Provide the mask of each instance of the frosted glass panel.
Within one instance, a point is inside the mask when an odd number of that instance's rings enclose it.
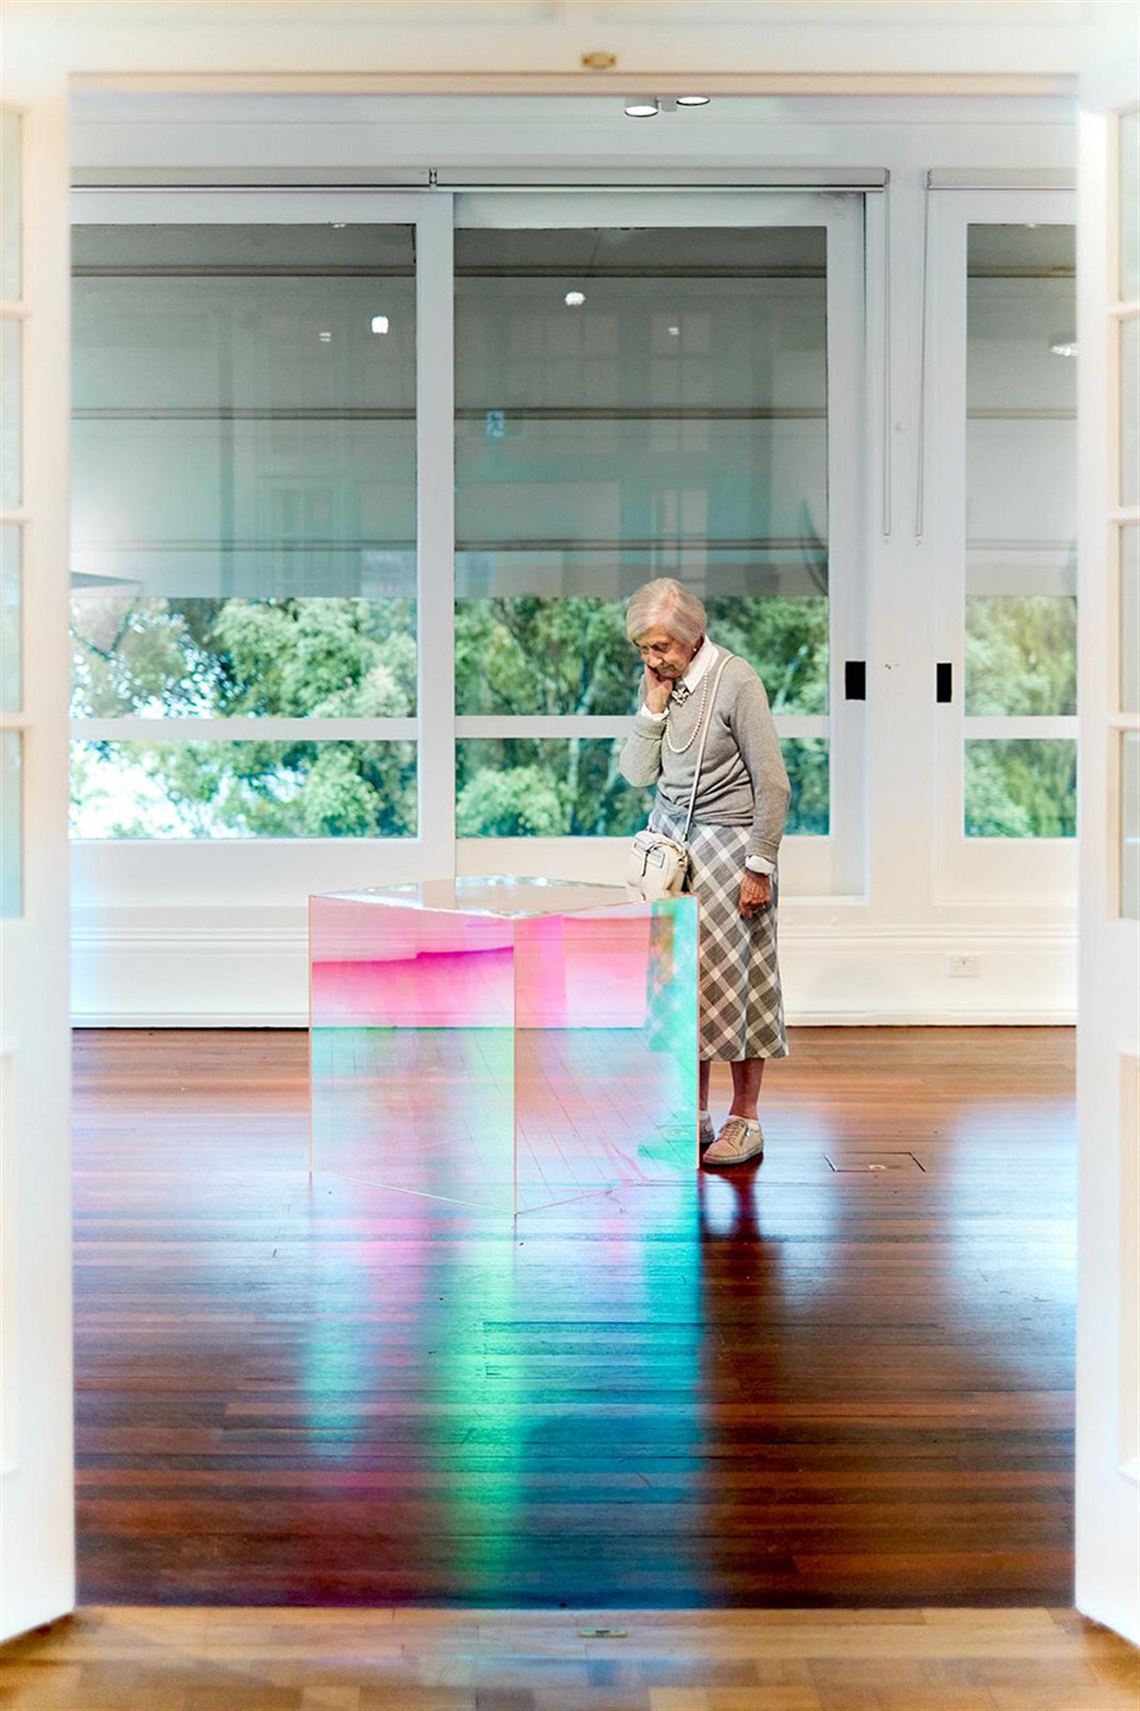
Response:
[[[0,110],[0,298],[10,302],[18,302],[22,294],[22,122],[19,114],[7,108]]]
[[[79,227],[75,232],[74,329],[74,569],[80,589],[176,598],[346,596],[415,597],[415,293],[413,245],[409,227]]]
[[[19,732],[0,732],[0,918],[18,917],[23,911],[23,862],[22,737]]]
[[[1121,450],[1120,504],[1126,508],[1140,506],[1140,319],[1132,318],[1122,321],[1120,330]]]
[[[414,742],[144,742],[80,741],[72,744],[72,836],[83,839],[161,838],[165,839],[306,838],[396,838],[416,835],[416,752]]]
[[[22,501],[22,327],[17,319],[1,319],[0,324],[0,504],[7,508],[18,508]]]
[[[17,712],[22,704],[22,531],[17,525],[0,524],[0,711]]]
[[[457,456],[457,628],[497,635],[501,654],[556,663],[558,705],[538,711],[627,711],[636,674],[622,660],[621,600],[643,581],[669,574],[695,587],[709,604],[714,633],[760,669],[775,705],[799,711],[827,711],[827,509],[826,232],[822,229],[692,229],[458,232],[456,236]],[[509,686],[461,666],[456,707],[461,712],[520,711]]]
[[[1134,110],[1122,115],[1119,122],[1119,182],[1120,270],[1119,293],[1121,301],[1133,301],[1140,297],[1140,113]]]
[[[1125,733],[1121,740],[1121,913],[1125,918],[1140,919],[1140,733]]]
[[[1121,529],[1120,549],[1121,553],[1120,580],[1121,690],[1121,711],[1140,712],[1140,525],[1130,524]]]

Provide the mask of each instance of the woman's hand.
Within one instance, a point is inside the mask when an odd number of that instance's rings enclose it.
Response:
[[[651,667],[647,666],[644,673],[641,688],[642,702],[649,711],[660,714],[666,709],[674,686],[672,679],[661,675]]]
[[[767,874],[758,873],[746,868],[742,878],[740,896],[740,914],[746,919],[750,918],[759,910],[770,905],[772,896],[771,877]]]

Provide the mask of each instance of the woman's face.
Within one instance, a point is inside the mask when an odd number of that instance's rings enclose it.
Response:
[[[689,668],[699,645],[695,646],[678,640],[662,627],[656,627],[645,632],[637,639],[636,646],[646,667],[661,680],[678,681]]]

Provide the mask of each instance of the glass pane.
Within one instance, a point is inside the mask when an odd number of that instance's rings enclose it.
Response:
[[[968,715],[1054,715],[1076,713],[1077,612],[1075,596],[968,596],[966,602],[965,710]]]
[[[533,596],[462,598],[456,604],[456,705],[460,714],[622,714],[635,712],[642,666],[625,635],[623,601],[573,597],[542,599]],[[775,712],[825,713],[828,687],[828,601],[826,595],[814,597],[728,596],[708,599],[711,635],[725,646],[753,662],[764,680]]]
[[[404,717],[416,712],[415,610],[413,601],[328,598],[249,600],[161,599],[88,593],[72,600],[72,712],[75,717],[165,716]]]
[[[1119,290],[1121,301],[1133,301],[1140,297],[1140,112],[1134,110],[1122,115],[1119,122],[1119,177],[1120,273]]]
[[[21,568],[22,534],[18,525],[0,525],[0,711],[17,712],[22,704],[22,572]]]
[[[416,693],[407,660],[415,639],[415,278],[411,227],[323,226],[85,226],[75,232],[73,477],[76,698],[78,712],[272,713],[413,711]]]
[[[1123,321],[1120,328],[1121,448],[1120,502],[1123,508],[1140,506],[1140,319],[1132,318]]]
[[[23,864],[22,737],[19,732],[8,731],[0,733],[0,917],[11,918],[21,915],[23,910]]]
[[[1140,919],[1140,734],[1125,733],[1122,740],[1121,757],[1121,915],[1129,919]]]
[[[969,739],[965,744],[965,832],[967,836],[1004,838],[1073,837],[1076,833],[1076,742],[1072,739],[1028,739]]]
[[[967,595],[1074,595],[1077,590],[1077,296],[1075,292],[1075,240],[1072,226],[970,226],[967,292],[967,576]],[[976,678],[994,685],[999,668],[985,660],[984,620],[995,624],[997,647],[1005,645],[1010,611],[991,606],[973,616],[971,634]],[[1018,699],[1017,674],[1034,669],[1031,656],[1022,663],[1012,655],[1006,659],[999,698],[1012,706]],[[1076,669],[1072,649],[1059,674],[1066,684]],[[1069,623],[1059,612],[1057,625]]]
[[[1140,712],[1140,525],[1130,524],[1121,529],[1120,557],[1121,711]]]
[[[7,508],[18,508],[22,500],[22,328],[18,320],[4,319],[0,321],[0,504]]]
[[[827,532],[826,232],[821,228],[458,232],[456,236],[458,712],[624,712],[631,708],[637,677],[621,623],[621,603],[642,581],[669,574],[692,586],[709,605],[713,634],[760,669],[777,709],[827,711]]]
[[[605,739],[491,739],[461,739],[457,744],[457,834],[462,837],[546,837],[632,834],[646,824],[654,793],[627,785],[617,768],[622,742]],[[786,832],[826,835],[829,828],[828,743],[824,740],[789,739],[781,743],[793,793]]]
[[[235,838],[399,838],[416,834],[416,747],[412,742],[210,742],[146,743],[89,741],[72,744],[72,836],[88,839]]]
[[[10,109],[1,109],[0,114],[0,298],[10,302],[17,302],[22,294],[22,123],[20,115]]]

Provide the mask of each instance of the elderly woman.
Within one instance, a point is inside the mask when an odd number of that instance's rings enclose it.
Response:
[[[689,887],[700,899],[700,1133],[704,1165],[731,1166],[762,1155],[764,1142],[757,1106],[765,1059],[787,1055],[776,941],[777,857],[791,793],[764,686],[753,668],[708,640],[704,605],[678,582],[665,577],[643,585],[629,600],[625,626],[644,663],[639,712],[621,755],[621,773],[635,786],[657,785],[650,827],[678,839],[683,833],[702,729],[709,725],[687,844],[690,857]],[[715,1135],[709,1107],[710,1062],[714,1059],[730,1061],[734,1094],[729,1116]]]

